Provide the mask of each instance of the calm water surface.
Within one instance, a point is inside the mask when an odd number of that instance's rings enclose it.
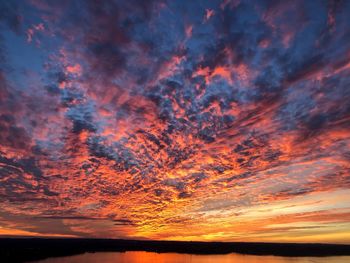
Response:
[[[98,262],[109,263],[181,263],[212,263],[216,262],[221,263],[350,263],[350,256],[319,257],[304,257],[300,258],[294,257],[260,256],[234,254],[220,255],[194,255],[188,254],[166,253],[161,253],[145,252],[139,251],[141,252],[127,252],[123,253],[115,252],[108,252],[88,253],[72,256],[56,258],[50,258],[36,262],[45,263],[94,263]]]

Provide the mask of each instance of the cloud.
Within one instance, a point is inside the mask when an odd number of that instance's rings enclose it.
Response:
[[[333,210],[343,205],[341,213],[347,219],[348,208],[344,199],[349,187],[349,83],[350,57],[348,17],[350,6],[346,1],[328,5],[322,2],[287,1],[283,2],[245,1],[176,2],[166,1],[65,1],[60,5],[34,0],[25,2],[16,1],[0,5],[0,21],[3,43],[0,48],[0,191],[1,198],[0,212],[9,214],[11,218],[3,219],[9,229],[15,232],[100,237],[239,240],[246,236],[261,236],[262,240],[272,241],[284,231],[291,232],[291,240],[298,241],[305,237],[329,231],[329,224],[341,224],[349,222],[338,218]],[[25,50],[24,58],[18,58],[17,49]],[[179,237],[179,231],[187,229],[191,226],[188,234]],[[27,43],[36,40],[40,40],[40,46]],[[279,213],[274,209],[283,203]],[[325,208],[322,203],[327,197],[328,202]],[[314,225],[304,225],[307,219]],[[296,208],[288,206],[297,202]]]

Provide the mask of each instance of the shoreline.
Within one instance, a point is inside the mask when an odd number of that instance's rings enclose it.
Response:
[[[295,243],[277,243],[243,242],[208,242],[186,241],[162,241],[107,239],[64,238],[49,238],[18,237],[14,238],[0,238],[0,258],[6,262],[21,262],[45,259],[51,257],[57,257],[74,255],[91,252],[114,252],[141,251],[161,253],[179,253],[203,255],[224,254],[234,253],[252,255],[266,255],[296,257],[306,257],[311,256],[315,257],[334,256],[350,256],[350,245],[342,244]]]

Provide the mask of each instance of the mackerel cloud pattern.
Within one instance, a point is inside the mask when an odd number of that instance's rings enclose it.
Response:
[[[0,2],[0,235],[138,238],[185,240],[221,240],[350,242],[350,79],[350,1],[171,1],[111,1],[75,0],[69,1],[17,0]]]

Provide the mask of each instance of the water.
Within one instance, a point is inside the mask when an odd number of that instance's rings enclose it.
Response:
[[[189,254],[167,253],[159,253],[138,251],[136,252],[127,252],[123,253],[115,252],[109,252],[87,253],[71,256],[55,258],[50,258],[36,262],[45,263],[94,263],[98,262],[109,263],[182,263],[239,263],[320,263],[350,263],[350,256],[319,257],[289,257],[267,256],[259,256],[235,254],[217,255],[195,255]]]

